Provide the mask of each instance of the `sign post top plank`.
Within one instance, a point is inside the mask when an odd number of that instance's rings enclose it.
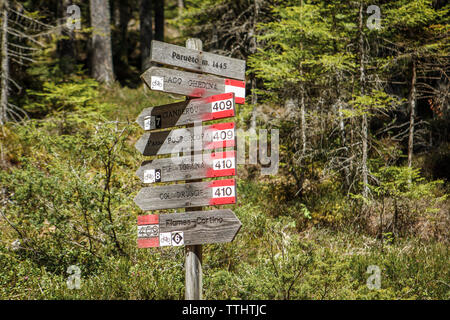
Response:
[[[167,65],[179,67],[189,70],[207,73],[240,80],[245,80],[245,60],[236,59],[221,55],[192,49],[154,40],[151,42],[151,61]]]

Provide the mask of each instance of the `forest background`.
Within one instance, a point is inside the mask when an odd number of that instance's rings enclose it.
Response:
[[[449,4],[441,0],[345,1],[299,0],[97,0],[83,1],[55,0],[1,0],[0,197],[0,299],[184,299],[184,248],[136,249],[136,216],[142,213],[132,200],[142,185],[135,173],[143,159],[133,146],[143,133],[134,121],[143,108],[182,100],[183,97],[149,91],[139,77],[150,66],[149,55],[151,39],[182,45],[190,36],[203,40],[203,50],[247,60],[247,101],[237,109],[237,126],[247,132],[269,129],[280,131],[280,161],[277,175],[262,175],[259,163],[238,166],[238,203],[231,207],[244,225],[233,243],[204,246],[204,299],[450,299],[449,249],[450,203],[448,197],[450,173],[449,44]],[[66,282],[80,275],[80,288],[71,289]]]

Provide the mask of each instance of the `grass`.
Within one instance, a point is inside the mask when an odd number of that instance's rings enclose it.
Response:
[[[204,294],[207,299],[450,299],[449,289],[448,247],[437,243],[422,244],[410,239],[388,247],[382,252],[376,242],[366,237],[318,230],[310,230],[291,243],[294,250],[284,247],[289,253],[282,257],[277,249],[274,254],[256,242],[248,241],[249,236],[244,228],[233,244],[221,245],[209,245],[204,247]],[[132,251],[133,259],[105,257],[96,271],[87,275],[81,273],[81,288],[70,290],[67,286],[68,275],[50,273],[44,268],[7,251],[3,246],[0,250],[1,284],[0,299],[184,299],[184,251],[179,248],[170,248]],[[366,273],[369,265],[379,266],[381,273],[381,289],[371,291],[365,283],[371,274]]]
[[[10,167],[4,170],[5,188],[18,191],[2,212],[29,234],[40,248],[60,260],[59,265],[53,265],[31,249],[13,250],[11,244],[19,236],[0,215],[0,299],[184,299],[184,248],[136,249],[135,216],[141,213],[133,203],[133,196],[138,190],[139,184],[133,174],[141,160],[133,148],[133,143],[142,132],[138,130],[131,130],[114,162],[110,194],[113,223],[103,225],[102,208],[95,201],[104,194],[105,173],[102,166],[105,162],[104,150],[108,150],[108,139],[114,140],[114,130],[102,132],[97,123],[89,124],[90,120],[69,117],[47,121],[65,124],[56,127],[40,125],[26,130],[11,127],[6,140],[14,141],[6,146],[16,145],[16,149],[10,149]],[[379,239],[354,230],[336,227],[337,220],[343,221],[349,205],[344,198],[335,197],[329,185],[324,193],[331,209],[327,211],[327,224],[322,223],[320,212],[297,201],[282,199],[283,189],[276,187],[283,177],[250,180],[244,167],[240,167],[238,179],[238,204],[230,206],[242,222],[242,227],[234,242],[227,244],[204,246],[204,298],[209,299],[450,299],[449,249],[446,241],[424,241],[414,237],[397,239],[382,246]],[[123,122],[132,122],[143,108],[173,102],[167,95],[147,91],[142,87],[138,89],[120,88],[116,85],[111,88],[101,88],[96,102],[103,105],[101,111],[106,118]],[[89,230],[101,238],[107,236],[110,228],[117,228],[117,233],[125,254],[120,254],[111,242],[104,240],[105,245],[96,245],[92,253],[87,250],[85,239],[67,239],[50,227],[49,221],[57,225],[62,211],[72,223],[84,225],[82,212],[92,214],[92,224]],[[79,266],[81,273],[81,289],[69,289],[67,285],[70,275],[66,271],[70,264]],[[381,287],[376,290],[368,289],[368,266],[376,266],[380,269]],[[28,167],[20,162],[21,157],[33,159],[33,165]],[[27,184],[36,189],[35,193],[27,193]],[[69,134],[71,129],[81,133],[79,137]],[[21,195],[24,206],[15,206]],[[60,126],[69,133],[57,133]],[[85,147],[73,150],[81,141]],[[323,200],[317,192],[317,203]],[[47,215],[48,221],[43,221],[43,214]],[[79,189],[73,187],[78,183]]]

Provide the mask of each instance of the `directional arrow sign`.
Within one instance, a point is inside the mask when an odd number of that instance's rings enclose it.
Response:
[[[149,215],[138,216],[138,247],[142,248],[166,246],[197,245],[202,244],[232,242],[241,227],[241,223],[234,213],[228,209],[218,210],[189,212],[173,214]]]
[[[236,152],[233,150],[229,151],[200,155],[200,159],[190,156],[158,159],[143,162],[141,166],[136,173],[143,183],[167,182],[172,181],[187,180],[216,177],[233,176],[236,174]]]
[[[188,49],[187,48],[153,40],[151,46],[151,61],[159,63],[183,68],[189,70],[198,71],[241,80],[245,80],[245,60],[241,60],[206,52],[196,50]]]
[[[188,128],[177,129],[170,131],[162,131],[150,133],[146,132],[135,144],[136,149],[140,151],[143,155],[148,156],[191,151],[196,151],[213,149],[230,147],[234,147],[236,143],[235,126],[233,122],[228,123],[219,123],[208,126],[199,126]]]
[[[196,99],[144,109],[138,117],[136,121],[144,130],[149,130],[173,127],[189,124],[199,121],[207,121],[229,117],[233,117],[235,113],[234,93],[223,93],[225,94],[216,95],[204,98]]]
[[[155,67],[151,67],[141,75],[141,77],[150,89],[190,96],[193,97],[205,97],[224,93],[233,92],[235,95],[235,102],[239,104],[245,104],[245,82],[237,80],[220,78],[215,76],[205,75],[164,68]]]
[[[236,184],[234,179],[225,179],[223,180],[216,180],[208,182],[203,182],[184,184],[179,184],[163,186],[147,187],[141,189],[133,201],[143,210],[172,209],[177,208],[203,206],[232,204],[236,203]]]

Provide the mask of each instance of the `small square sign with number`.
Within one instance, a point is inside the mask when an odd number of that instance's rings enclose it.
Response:
[[[231,169],[235,169],[235,158],[226,158],[222,159],[217,159],[213,160],[213,170],[220,170]]]
[[[155,128],[155,117],[153,116],[149,116],[144,119],[144,129],[146,130],[150,130]]]
[[[145,117],[144,122],[144,129],[147,130],[157,129],[161,128],[161,116],[159,115],[155,115],[157,116],[149,116]]]
[[[184,244],[184,233],[181,231],[171,232],[172,238],[172,246],[180,246]]]
[[[215,131],[212,137],[212,140],[213,142],[218,141],[222,141],[233,140],[234,138],[234,129],[227,129],[225,130],[219,130]]]
[[[159,169],[152,169],[148,170],[145,170],[144,173],[144,183],[150,183],[161,182],[161,170]]]
[[[157,237],[159,233],[159,225],[155,224],[153,225],[138,225],[138,238],[148,238]]]
[[[220,187],[214,187],[212,188],[213,198],[222,198],[235,197],[235,186],[222,186]]]
[[[211,102],[211,111],[212,113],[230,110],[234,109],[233,108],[233,98],[229,99],[227,99],[213,102],[212,104]]]

